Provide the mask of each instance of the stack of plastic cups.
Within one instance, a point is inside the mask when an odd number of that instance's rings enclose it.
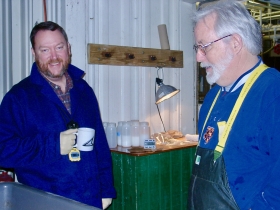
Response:
[[[109,148],[116,148],[117,146],[117,137],[116,124],[114,123],[108,123],[106,130],[107,139],[109,146]]]
[[[122,122],[121,138],[121,146],[124,147],[131,147],[131,134],[130,123],[128,122],[124,122],[123,124]]]
[[[140,144],[139,139],[139,121],[132,121],[131,134],[131,136],[132,146],[136,147],[140,145],[139,142]]]
[[[146,139],[150,139],[150,132],[149,123],[147,122],[140,122],[140,126],[138,127],[140,127],[139,131],[140,135],[140,146],[143,147],[144,147],[144,142]]]

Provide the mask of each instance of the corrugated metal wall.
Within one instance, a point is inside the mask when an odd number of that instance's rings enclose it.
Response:
[[[166,23],[171,50],[182,50],[184,54],[184,68],[164,68],[164,82],[182,90],[180,93],[159,105],[166,129],[176,129],[185,133],[196,133],[196,63],[192,48],[193,42],[193,32],[190,19],[191,13],[196,5],[187,3],[182,0],[131,0],[46,0],[47,12],[47,19],[56,22],[64,27],[68,35],[72,50],[72,63],[86,72],[85,80],[92,86],[98,98],[103,121],[111,122],[126,121],[136,119],[150,123],[152,133],[164,131],[155,104],[155,79],[157,75],[157,68],[118,66],[111,66],[91,65],[87,64],[87,44],[92,43],[161,49],[157,26]],[[12,85],[29,75],[30,69],[33,60],[30,50],[29,34],[35,22],[44,22],[43,0],[1,0],[0,7],[0,21],[1,25],[0,42],[1,47],[0,56],[0,100]],[[163,76],[160,71],[160,77]]]

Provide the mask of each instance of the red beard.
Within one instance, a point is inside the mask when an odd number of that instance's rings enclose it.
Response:
[[[61,78],[63,75],[67,70],[70,62],[70,58],[66,61],[64,62],[61,58],[53,59],[50,60],[46,63],[40,63],[38,59],[36,57],[36,61],[35,59],[38,68],[42,74],[43,73],[46,76],[52,78]],[[57,62],[62,63],[62,68],[60,73],[58,74],[54,74],[48,69],[48,65],[51,63],[55,63]]]

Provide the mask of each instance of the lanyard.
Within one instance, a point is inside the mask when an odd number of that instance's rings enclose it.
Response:
[[[214,154],[214,161],[221,156],[222,153],[224,148],[229,134],[236,117],[245,98],[250,89],[262,72],[268,68],[265,64],[261,64],[263,65],[259,65],[255,71],[253,71],[248,79],[245,83],[237,100],[234,106],[227,122],[226,123],[222,123],[222,122],[218,123],[219,131],[222,134],[219,134],[219,141],[215,149]],[[211,106],[204,123],[202,131],[203,132],[207,121],[217,100],[220,93],[220,89]],[[202,133],[201,132],[201,134],[200,139],[202,135]]]

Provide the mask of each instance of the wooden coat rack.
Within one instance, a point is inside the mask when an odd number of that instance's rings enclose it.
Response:
[[[124,46],[106,45],[100,44],[88,44],[88,63],[91,64],[107,65],[128,66],[156,67],[183,68],[183,51],[169,50],[158,49],[146,48],[130,47]]]

